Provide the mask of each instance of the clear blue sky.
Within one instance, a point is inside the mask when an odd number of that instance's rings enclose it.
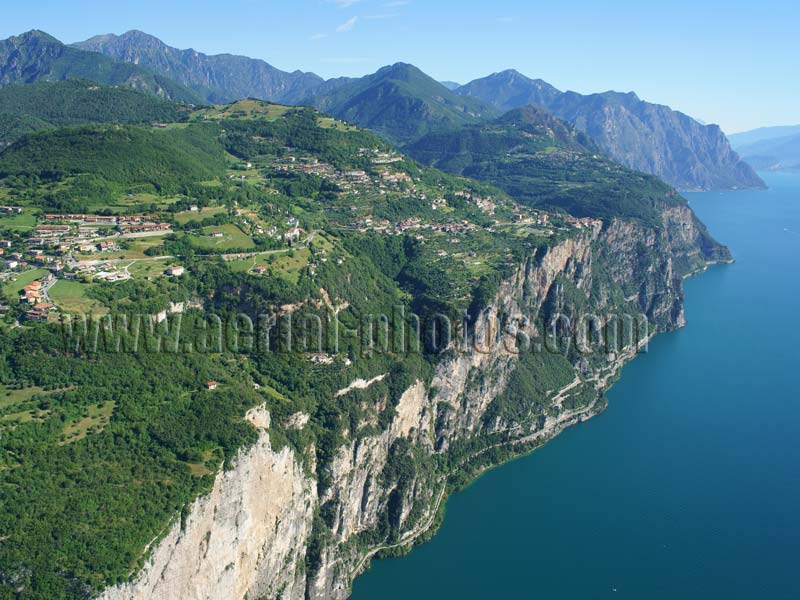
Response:
[[[139,29],[158,36],[170,45],[209,53],[230,52],[264,59],[281,69],[313,71],[325,77],[366,74],[386,64],[401,61],[413,63],[436,78],[463,82],[511,67],[531,77],[541,77],[561,89],[592,92],[609,90],[635,91],[644,99],[669,105],[708,122],[718,123],[730,133],[767,125],[800,124],[800,4],[795,0],[728,1],[676,0],[659,2],[618,0],[564,2],[528,0],[453,1],[439,0],[249,0],[205,1],[140,0],[125,5],[104,1],[39,0],[35,3],[3,3],[0,37],[4,38],[34,28],[45,30],[63,41],[72,43],[96,34]]]

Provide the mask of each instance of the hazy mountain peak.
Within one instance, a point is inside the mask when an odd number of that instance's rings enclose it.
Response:
[[[509,81],[513,81],[518,79],[527,82],[532,81],[532,79],[524,75],[515,69],[507,69],[494,73],[488,77],[500,80],[498,79],[504,79]]]
[[[8,39],[13,40],[19,43],[24,43],[32,41],[43,41],[60,45],[62,43],[51,35],[41,30],[34,29]]]
[[[541,79],[533,80],[513,69],[508,69],[468,83],[456,90],[458,94],[477,98],[490,103],[501,110],[506,111],[519,107],[533,104],[545,106],[562,92]]]
[[[410,80],[414,78],[422,78],[433,81],[435,81],[414,65],[403,62],[396,63],[383,67],[376,72],[374,76],[403,80]]]
[[[308,95],[309,91],[323,83],[323,79],[314,74],[297,71],[290,73],[282,71],[262,60],[229,54],[207,55],[192,49],[178,49],[168,45],[155,36],[138,30],[132,30],[120,35],[109,34],[92,38],[74,45],[79,48],[104,54],[115,60],[140,65],[154,72],[163,74],[189,87],[212,103],[222,103],[250,97],[285,103],[294,103]]]
[[[20,83],[32,83],[40,81],[59,81],[71,79],[83,79],[106,85],[130,87],[140,91],[183,102],[196,103],[200,100],[193,92],[164,77],[157,75],[133,65],[117,63],[107,57],[65,45],[54,37],[40,30],[34,30],[0,41],[0,87]]]
[[[477,98],[507,111],[531,104],[542,106],[590,136],[613,158],[627,167],[656,175],[683,190],[764,186],[755,172],[735,154],[717,125],[703,126],[690,117],[668,107],[642,101],[634,91],[625,93],[613,91],[584,95],[573,91],[563,92],[540,80],[531,80],[511,69],[463,85],[456,93]]]

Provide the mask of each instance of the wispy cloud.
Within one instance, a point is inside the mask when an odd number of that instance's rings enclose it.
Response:
[[[323,39],[328,37],[328,34],[324,33],[316,33],[318,34],[311,35],[309,39],[312,40],[318,40]]]
[[[497,22],[508,23],[513,22],[514,18],[509,16],[506,16],[502,17],[497,17],[496,20]]]
[[[353,30],[359,18],[354,16],[343,23],[336,28],[336,33],[344,33],[349,32]]]
[[[384,4],[384,8],[397,8],[411,4],[411,0],[393,0],[395,1],[388,2]]]
[[[335,5],[339,8],[347,8],[356,4],[360,2],[360,0],[327,0]]]

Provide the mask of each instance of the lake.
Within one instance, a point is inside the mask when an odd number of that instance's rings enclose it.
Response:
[[[443,526],[434,539],[404,557],[373,561],[371,570],[355,581],[353,599],[525,598],[702,599],[800,598],[800,313],[800,174],[762,174],[771,188],[767,191],[687,193],[693,208],[718,240],[730,246],[737,263],[717,266],[686,283],[687,328],[655,338],[648,352],[625,367],[621,380],[608,392],[609,406],[605,413],[569,430],[538,451],[489,472],[449,500]]]

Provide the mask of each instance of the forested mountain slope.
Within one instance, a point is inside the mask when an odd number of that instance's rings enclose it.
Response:
[[[198,103],[203,102],[195,93],[160,74],[152,73],[132,64],[117,62],[101,54],[83,51],[63,44],[53,37],[41,31],[35,30],[0,41],[0,87],[18,83],[32,83],[42,81],[61,81],[69,79],[84,79],[111,86],[124,86],[162,97],[183,102]]]
[[[643,101],[633,93],[610,92],[586,95],[560,91],[541,80],[532,80],[512,69],[473,81],[454,91],[459,94],[488,102],[505,111],[533,103],[541,106],[588,134],[614,159],[627,167],[655,175],[681,190],[697,190],[764,187],[764,183],[756,174],[733,150],[719,127],[715,125],[704,125],[684,114],[664,106]]]

